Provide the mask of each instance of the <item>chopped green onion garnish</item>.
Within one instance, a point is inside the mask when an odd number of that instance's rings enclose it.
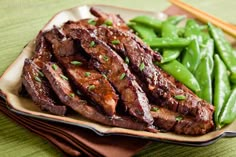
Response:
[[[186,98],[186,96],[182,95],[175,95],[174,98],[178,100],[185,100]]]
[[[42,82],[40,78],[37,76],[35,76],[34,79],[38,82]]]
[[[103,58],[103,60],[107,62],[109,59],[108,57],[104,55]]]
[[[95,89],[95,85],[89,85],[88,88],[89,91]]]
[[[160,109],[156,107],[152,107],[151,110],[152,111],[156,112],[157,111]]]
[[[178,116],[174,119],[176,119],[176,121],[180,121],[184,118],[182,116]]]
[[[53,64],[52,67],[54,70],[57,70],[58,66],[55,64]]]
[[[78,95],[82,95],[82,93],[78,90],[76,92]]]
[[[90,42],[90,47],[93,47],[97,44],[93,41]]]
[[[75,94],[74,93],[70,93],[69,96],[72,98],[74,98]]]
[[[69,80],[68,79],[65,75],[61,74],[60,73],[60,77],[65,80]]]
[[[120,44],[120,41],[118,40],[113,40],[112,43],[113,44],[115,45]]]
[[[112,26],[113,24],[113,22],[109,20],[107,20],[103,23],[108,26]]]
[[[84,76],[85,75],[87,77],[88,77],[92,74],[89,72],[85,72]]]
[[[71,61],[70,63],[74,65],[82,65],[82,62],[78,61]]]
[[[125,63],[128,64],[129,64],[129,58],[127,57],[125,57]]]
[[[120,77],[120,80],[123,80],[125,78],[126,74],[124,73],[122,73]]]
[[[96,21],[93,19],[89,19],[88,22],[88,24],[92,25],[96,25]]]
[[[139,68],[141,71],[144,70],[145,66],[146,65],[142,62],[139,67]]]
[[[40,71],[37,73],[42,77],[44,77],[44,74]]]
[[[104,74],[101,75],[106,79],[107,79],[107,76]]]

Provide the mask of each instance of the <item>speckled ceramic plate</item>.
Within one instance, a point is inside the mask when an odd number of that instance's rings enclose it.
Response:
[[[18,91],[21,85],[22,81],[21,79],[22,69],[25,58],[28,58],[32,56],[34,48],[34,40],[32,40],[23,50],[19,56],[9,68],[5,72],[2,76],[0,80],[0,88],[8,105],[8,108],[17,113],[32,117],[74,125],[90,129],[94,131],[100,135],[110,135],[112,134],[130,136],[154,140],[188,145],[199,146],[207,145],[214,142],[220,138],[226,136],[236,136],[236,122],[221,129],[222,130],[213,131],[204,135],[198,136],[190,136],[178,135],[170,132],[166,133],[154,133],[143,131],[139,131],[127,129],[116,127],[111,127],[99,124],[88,120],[84,118],[77,114],[72,114],[64,117],[60,116],[52,115],[42,111],[29,99],[23,98],[18,95]],[[42,30],[51,29],[53,25],[59,26],[68,20],[78,20],[83,18],[87,18],[91,17],[89,10],[90,6],[80,6],[66,10],[62,11],[57,14],[44,26]],[[164,19],[166,15],[162,13],[157,13],[142,11],[128,9],[115,7],[111,6],[95,5],[95,7],[101,8],[103,10],[110,13],[118,13],[126,20],[127,20],[138,15],[149,15]]]

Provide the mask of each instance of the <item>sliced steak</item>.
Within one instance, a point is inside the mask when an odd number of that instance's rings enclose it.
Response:
[[[183,90],[179,88],[177,88],[175,84],[166,77],[168,75],[158,67],[157,67],[152,63],[159,58],[157,57],[154,52],[138,39],[129,33],[121,31],[117,29],[104,27],[100,27],[94,30],[95,34],[97,35],[99,39],[107,43],[117,52],[123,57],[128,57],[130,62],[130,66],[134,71],[146,85],[148,91],[146,91],[156,98],[155,104],[160,104],[171,110],[178,112],[185,115],[189,115],[196,116],[198,121],[211,121],[214,108],[213,106],[202,100],[195,95],[191,92],[187,92],[187,90]],[[177,95],[184,95],[187,99],[180,101],[174,98]],[[113,40],[120,41],[115,44],[114,45]]]
[[[121,30],[126,31],[130,30],[128,26],[127,26],[125,22],[121,17],[120,15],[112,14],[108,14],[104,12],[97,8],[91,7],[90,10],[91,14],[95,16],[96,18],[97,16],[96,25],[96,26],[105,25],[110,26],[121,29]]]
[[[97,39],[94,34],[90,33],[88,30],[81,28],[74,31],[70,35],[75,39],[80,39],[81,45],[84,49],[93,59],[94,66],[102,73],[106,75],[108,79],[113,85],[120,94],[121,95],[121,99],[127,108],[130,114],[134,116],[140,120],[152,125],[153,119],[150,113],[150,107],[146,95],[137,83],[135,79],[134,75],[132,75],[128,68],[127,64],[125,64],[121,57],[115,52],[105,43]]]
[[[154,105],[153,104],[151,113],[154,119],[154,125],[158,127],[159,129],[163,129],[166,131],[173,131],[178,134],[195,135],[200,135],[205,134],[213,129],[214,125],[212,121],[205,121],[207,122],[200,121],[196,121],[195,118],[187,116],[183,116],[178,113],[174,112],[162,107],[156,107],[156,105]]]
[[[77,112],[83,116],[93,121],[99,122],[99,123],[108,125],[112,126],[116,126],[126,128],[138,130],[149,130],[149,129],[145,123],[138,123],[132,120],[130,117],[120,116],[115,115],[111,117],[109,116],[103,115],[100,110],[94,107],[93,107],[86,102],[88,101],[83,100],[77,95],[74,93],[69,83],[65,78],[63,74],[61,69],[59,67],[52,69],[54,63],[50,63],[50,62],[44,65],[43,71],[45,75],[49,81],[55,92],[58,96],[61,101],[66,105],[70,107]]]
[[[93,67],[89,66],[87,60],[86,60],[81,56],[77,54],[77,55],[66,57],[58,57],[58,59],[61,64],[66,70],[66,71],[72,80],[73,80],[74,84],[78,86],[78,87],[85,95],[96,103],[100,105],[108,115],[114,115],[116,111],[116,107],[118,100],[118,95],[116,95],[115,91],[106,78],[93,68]],[[75,64],[71,64],[74,63],[78,63],[81,65]]]
[[[64,68],[67,73],[73,81],[74,84],[79,88],[81,92],[89,98],[96,103],[101,106],[108,115],[114,115],[116,111],[116,107],[118,100],[118,96],[115,92],[114,88],[110,85],[109,81],[101,74],[91,66],[89,65],[87,60],[82,56],[74,53],[79,50],[75,47],[73,40],[64,38],[62,41],[59,41],[58,33],[54,34],[56,30],[53,31],[45,33],[47,38],[52,44],[52,46],[54,51],[53,52],[59,62]]]
[[[36,103],[41,109],[41,110],[50,112],[51,113],[57,115],[64,115],[66,112],[66,107],[57,105],[53,99],[54,97],[53,92],[50,88],[47,81],[42,77],[42,73],[39,69],[39,67],[30,60],[28,59],[26,59],[24,64],[23,71],[23,84],[26,89],[28,93],[31,97],[34,103]]]

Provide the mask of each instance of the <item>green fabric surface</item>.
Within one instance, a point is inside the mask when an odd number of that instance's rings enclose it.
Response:
[[[43,0],[39,1],[35,0],[0,0],[0,16],[1,14],[0,23],[0,76],[4,71],[17,57],[26,43],[35,37],[40,29],[54,14],[61,10],[69,8],[77,5],[86,4],[107,4],[151,11],[162,11],[170,5],[167,1],[163,0],[82,0]],[[49,143],[43,139],[39,137],[18,125],[0,113],[0,157],[22,157],[22,156],[45,157],[62,156],[62,153]],[[191,147],[155,142],[150,146],[138,153],[137,156],[178,156],[183,157],[190,156],[192,157],[221,156],[225,157],[236,156],[236,138],[224,138],[207,147]],[[187,2],[205,11],[209,11],[211,13],[235,24],[236,23],[235,14],[235,0],[208,0],[202,1],[190,0]]]

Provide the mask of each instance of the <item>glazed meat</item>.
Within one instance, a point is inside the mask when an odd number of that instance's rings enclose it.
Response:
[[[178,112],[185,115],[189,115],[196,116],[196,121],[208,121],[212,119],[213,110],[213,106],[202,100],[195,95],[191,92],[188,92],[176,87],[176,85],[172,83],[173,81],[168,80],[167,75],[158,67],[153,64],[154,61],[158,60],[158,56],[154,52],[138,39],[126,32],[123,32],[117,29],[105,27],[99,27],[92,32],[95,32],[99,39],[109,44],[114,50],[120,54],[123,58],[128,57],[130,62],[130,66],[133,70],[140,78],[146,85],[146,89],[149,89],[146,92],[151,94],[155,98],[155,104],[160,104],[173,111]],[[174,99],[175,95],[183,95],[187,98],[181,101]],[[112,44],[113,40],[117,40],[120,42],[117,44]],[[144,68],[139,68],[142,66]]]
[[[54,54],[58,61],[64,68],[67,73],[70,77],[75,85],[79,88],[81,92],[92,100],[103,108],[106,114],[110,115],[114,115],[116,111],[116,107],[118,100],[118,94],[117,96],[113,87],[112,87],[104,75],[101,74],[91,66],[89,65],[87,61],[82,55],[76,54],[74,52],[79,50],[75,48],[73,41],[70,39],[65,39],[61,41],[57,34],[59,33],[55,29],[54,27],[54,31],[48,32],[46,34],[47,39],[52,43],[53,51],[54,49]]]
[[[41,110],[50,112],[51,113],[57,115],[64,115],[66,112],[66,107],[64,106],[56,105],[56,102],[52,99],[55,97],[47,81],[43,76],[42,78],[42,73],[39,69],[39,67],[30,60],[28,59],[26,59],[24,64],[23,71],[23,84],[26,89],[28,93],[31,97],[34,102],[41,108]]]
[[[166,131],[173,131],[179,134],[194,135],[199,135],[204,134],[210,131],[213,127],[214,126],[213,121],[198,122],[193,119],[192,117],[186,116],[180,114],[169,110],[163,107],[157,107],[156,105],[152,105],[152,109],[151,113],[154,119],[154,124],[156,127],[157,125],[159,129],[162,129]]]
[[[80,39],[81,45],[84,49],[93,59],[94,66],[102,73],[106,75],[108,79],[113,85],[120,94],[121,95],[121,99],[127,108],[130,114],[134,116],[140,120],[149,124],[153,124],[153,119],[150,113],[150,107],[146,95],[136,81],[134,75],[132,75],[128,68],[127,64],[117,55],[117,53],[112,50],[106,43],[102,42],[95,37],[94,35],[87,30],[82,28],[77,30],[71,34],[74,39]]]
[[[138,123],[134,121],[130,118],[126,116],[121,116],[115,115],[111,117],[103,114],[102,113],[102,112],[98,110],[100,109],[89,105],[87,101],[80,98],[73,90],[67,78],[63,73],[59,66],[56,67],[58,68],[53,68],[53,65],[57,65],[55,63],[49,62],[48,63],[44,65],[43,71],[45,75],[49,81],[55,92],[59,97],[60,100],[66,105],[70,107],[77,112],[83,116],[93,121],[112,126],[117,126],[131,129],[140,130],[147,130],[149,129],[146,124],[142,123]]]

